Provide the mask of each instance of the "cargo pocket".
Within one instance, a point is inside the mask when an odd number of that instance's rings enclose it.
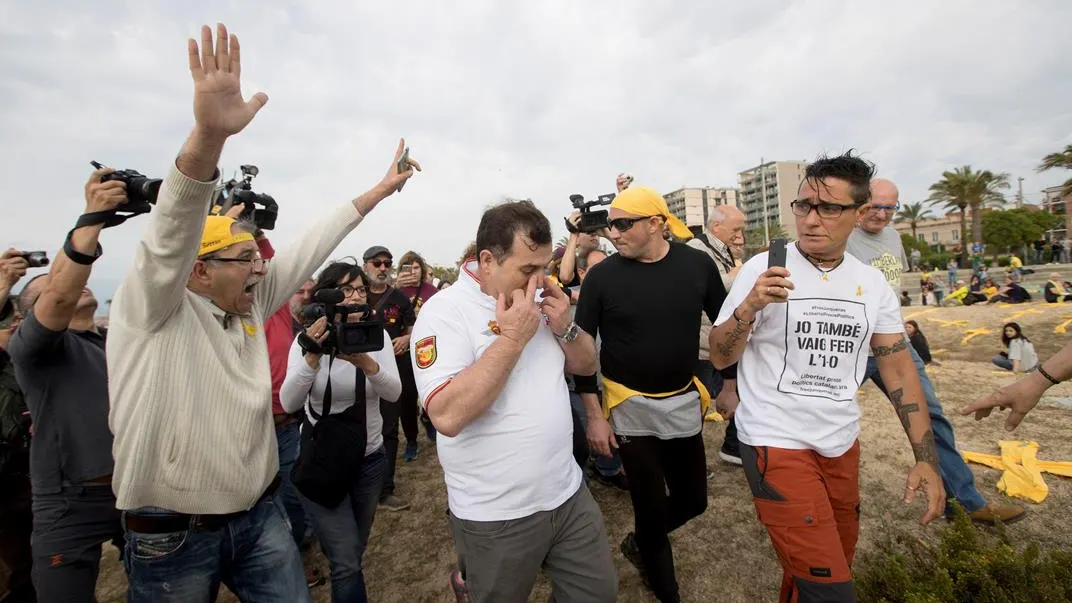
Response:
[[[829,527],[820,517],[813,502],[780,502],[756,498],[754,502],[760,522],[766,527],[780,559],[787,565],[791,573],[797,576],[813,575],[813,568],[825,568],[830,571],[829,555],[823,553],[824,546],[832,546],[840,554],[841,546],[837,539],[836,528],[833,533],[834,541],[828,543],[824,537],[824,528]]]

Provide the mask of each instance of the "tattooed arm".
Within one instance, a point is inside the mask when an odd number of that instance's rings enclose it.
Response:
[[[710,360],[715,367],[721,370],[737,363],[743,353],[755,320],[763,308],[773,303],[785,303],[794,284],[788,280],[789,272],[784,267],[773,267],[759,274],[743,300],[739,296],[739,291],[731,291],[716,322],[717,326],[711,329],[709,336]],[[742,287],[748,287],[748,276],[741,276],[735,284]],[[732,313],[727,314],[728,309],[732,309]]]
[[[939,461],[932,427],[917,369],[907,348],[908,344],[903,333],[893,334],[876,334],[872,336],[871,347],[878,365],[879,373],[887,389],[889,398],[910,441],[916,464],[909,476],[905,499],[910,502],[916,495],[917,490],[923,489],[926,493],[929,508],[922,520],[924,524],[944,513],[945,495],[939,472]]]

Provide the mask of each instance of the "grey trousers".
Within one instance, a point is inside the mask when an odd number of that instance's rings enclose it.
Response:
[[[33,562],[32,575],[39,602],[92,603],[96,601],[95,589],[102,552],[101,545],[110,541],[123,551],[124,536],[121,521],[121,514],[115,507],[115,499],[110,484],[96,484],[87,486],[66,486],[60,494],[34,495],[32,545]]]
[[[526,603],[541,568],[548,572],[552,585],[551,601],[555,603],[599,603],[616,601],[618,594],[618,574],[614,565],[601,511],[583,481],[577,493],[556,509],[513,520],[501,521],[469,521],[451,516],[454,544],[472,603]]]

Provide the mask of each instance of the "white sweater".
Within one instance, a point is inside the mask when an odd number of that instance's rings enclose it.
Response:
[[[107,354],[111,405],[109,423],[115,436],[113,485],[119,510],[129,510],[150,505],[188,514],[223,514],[252,508],[278,472],[277,447],[271,409],[271,381],[266,340],[262,326],[363,218],[351,203],[328,212],[299,239],[274,257],[256,290],[251,316],[228,316],[207,299],[185,288],[198,252],[202,230],[214,189],[214,182],[199,182],[186,177],[172,164],[135,254],[133,265],[115,295],[111,307]]]
[[[395,403],[401,395],[402,385],[389,334],[384,332],[385,346],[380,350],[368,353],[381,368],[375,375],[366,376],[364,383],[366,398],[366,419],[367,437],[365,455],[373,453],[383,445],[382,425],[383,419],[380,413],[380,399]],[[319,370],[314,371],[304,359],[300,344],[295,340],[289,352],[287,373],[280,390],[280,402],[286,412],[293,413],[304,407],[307,409],[307,417],[312,425],[317,421],[308,411],[309,405],[320,416],[323,412],[323,400],[328,378],[328,357],[322,357]],[[347,361],[336,358],[331,364],[330,376],[332,388],[331,415],[339,414],[354,405],[356,390],[356,367]]]

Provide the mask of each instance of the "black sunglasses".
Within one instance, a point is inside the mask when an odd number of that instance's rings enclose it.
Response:
[[[370,265],[371,263],[375,268],[380,268],[384,267],[389,268],[392,266],[392,260],[369,260]]]
[[[644,217],[630,218],[620,218],[608,221],[608,226],[620,232],[625,232],[629,230],[637,223],[656,216],[642,216]]]

